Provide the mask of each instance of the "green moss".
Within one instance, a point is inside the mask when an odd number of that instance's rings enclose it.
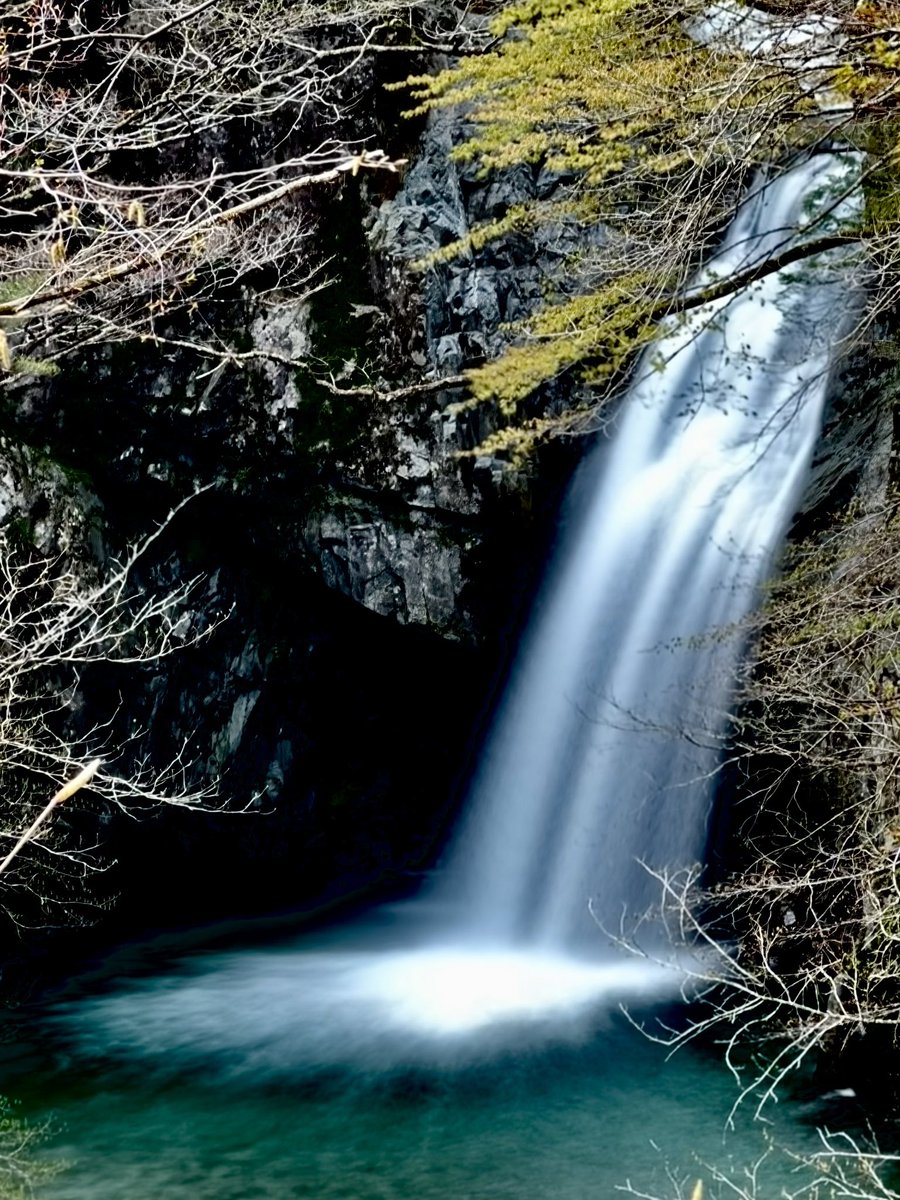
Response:
[[[29,518],[20,515],[12,518],[4,527],[4,532],[10,544],[14,547],[22,549],[31,549],[35,543],[35,533],[34,524]]]
[[[41,271],[0,280],[0,303],[9,303],[29,297],[38,290],[48,277],[46,272]]]
[[[13,358],[12,369],[13,373],[40,377],[51,378],[60,375],[60,367],[55,363],[50,361],[21,356]]]
[[[82,467],[63,462],[57,461],[56,464],[70,483],[74,485],[82,487],[88,490],[94,490],[96,485],[94,477],[91,472]]]

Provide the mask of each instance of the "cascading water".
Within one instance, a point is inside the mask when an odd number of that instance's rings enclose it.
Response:
[[[611,447],[600,446],[584,466],[563,537],[474,784],[468,817],[450,855],[442,892],[459,907],[471,937],[565,949],[600,945],[599,925],[613,929],[659,901],[659,884],[647,871],[677,871],[703,859],[707,819],[740,638],[715,634],[739,623],[753,606],[795,506],[819,429],[833,345],[848,314],[845,285],[820,265],[775,273],[732,299],[708,305],[661,337],[639,367]],[[827,156],[803,162],[779,178],[759,181],[699,284],[744,271],[785,246],[814,217],[833,206],[832,221],[847,220],[853,201],[837,202],[859,169],[853,159]]]
[[[599,447],[579,475],[560,544],[472,791],[469,810],[438,883],[420,898],[355,924],[277,948],[191,959],[173,974],[82,1002],[59,1017],[85,1045],[177,1064],[274,1073],[349,1064],[378,1070],[426,1061],[446,1065],[519,1043],[586,1035],[609,1001],[671,988],[672,972],[608,952],[601,929],[653,906],[657,885],[644,867],[674,871],[700,860],[739,638],[715,635],[748,613],[790,518],[818,430],[832,345],[847,317],[846,271],[833,259],[772,274],[741,295],[697,308],[690,320],[670,327],[640,364],[613,442]],[[797,238],[813,215],[819,230],[853,217],[854,156],[820,155],[776,178],[759,180],[698,285],[752,266]]]

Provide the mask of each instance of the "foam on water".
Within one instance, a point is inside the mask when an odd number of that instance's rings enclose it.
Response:
[[[564,1020],[627,995],[646,994],[673,985],[670,972],[640,962],[590,963],[550,954],[506,950],[486,951],[447,947],[374,957],[370,962],[356,965],[356,994],[383,1014],[386,1024],[439,1037],[469,1035],[499,1023],[544,1021],[555,1017]]]
[[[573,1041],[588,1037],[620,1001],[659,998],[678,992],[681,973],[636,959],[611,962],[580,960],[559,954],[447,943],[398,950],[356,928],[348,936],[311,945],[301,942],[279,947],[187,958],[173,971],[60,1008],[55,1020],[74,1033],[81,1051],[131,1060],[153,1058],[168,1071],[202,1068],[269,1077],[331,1067],[380,1070],[420,1065],[463,1065],[548,1041]]]

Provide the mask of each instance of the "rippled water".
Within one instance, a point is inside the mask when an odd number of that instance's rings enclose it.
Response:
[[[617,1005],[627,1001],[636,1019],[678,1018],[678,1009],[660,1009],[672,977],[625,961],[619,976],[600,978],[591,964],[527,964],[496,960],[485,978],[496,1003],[491,971],[500,972],[509,1004],[490,1018],[471,1019],[479,992],[464,981],[481,961],[416,958],[415,946],[392,952],[395,935],[389,911],[371,922],[313,935],[198,948],[184,955],[139,946],[95,979],[72,984],[64,998],[28,1018],[25,1038],[5,1051],[0,1087],[22,1099],[26,1116],[55,1115],[58,1131],[47,1151],[74,1164],[42,1193],[50,1200],[228,1200],[303,1197],[332,1200],[571,1200],[610,1196],[630,1178],[636,1187],[668,1197],[667,1169],[682,1178],[709,1177],[708,1164],[746,1166],[765,1150],[764,1130],[745,1111],[731,1134],[724,1131],[736,1086],[716,1054],[684,1049],[671,1059],[624,1020]],[[814,1128],[797,1106],[775,1114],[774,1137],[795,1150],[814,1147]],[[771,1196],[787,1178],[791,1164],[776,1156],[767,1169]],[[422,1022],[416,988],[438,989],[433,1019]]]

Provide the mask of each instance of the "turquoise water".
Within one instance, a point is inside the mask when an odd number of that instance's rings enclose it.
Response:
[[[715,1051],[685,1048],[672,1057],[631,1027],[617,1007],[628,995],[594,996],[539,1020],[523,1013],[479,1027],[418,1029],[410,1041],[389,1036],[390,1019],[373,1017],[357,993],[325,1004],[309,997],[324,961],[391,954],[385,928],[353,926],[324,934],[202,946],[178,956],[157,947],[133,947],[90,980],[74,981],[63,999],[26,1016],[28,1034],[6,1049],[0,1085],[32,1119],[53,1115],[57,1129],[44,1153],[72,1164],[40,1193],[49,1200],[227,1200],[307,1198],[323,1200],[575,1200],[613,1196],[628,1183],[652,1195],[673,1196],[669,1174],[691,1186],[696,1177],[710,1182],[710,1165],[739,1172],[765,1152],[768,1137],[792,1151],[815,1150],[817,1104],[776,1106],[765,1126],[740,1111],[734,1131],[725,1130],[736,1086]],[[766,1166],[764,1195],[778,1195],[783,1184],[797,1184],[790,1161],[777,1152]],[[678,1020],[680,1009],[644,994],[634,1016]],[[348,1042],[345,1033],[356,1017],[365,1032]]]

